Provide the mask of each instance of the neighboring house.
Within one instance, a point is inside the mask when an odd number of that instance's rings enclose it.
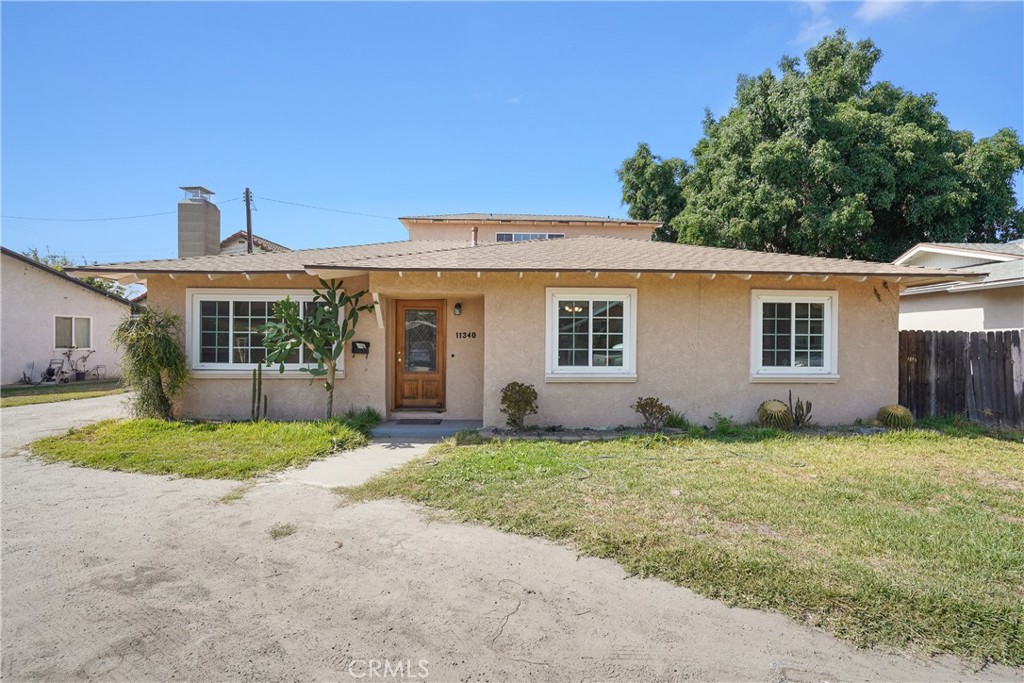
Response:
[[[128,301],[103,291],[18,253],[2,247],[0,277],[0,384],[17,383],[25,372],[37,381],[52,359],[59,359],[69,347],[77,347],[72,359],[78,359],[91,350],[85,367],[90,370],[102,365],[106,377],[119,377],[120,355],[111,342],[111,336],[118,323],[132,309]]]
[[[798,397],[813,401],[815,421],[824,424],[851,422],[897,400],[898,292],[902,285],[940,283],[958,279],[956,271],[651,242],[654,223],[596,217],[472,214],[402,218],[410,241],[274,253],[219,255],[211,235],[220,228],[215,206],[200,195],[179,204],[180,244],[191,257],[80,268],[77,273],[148,282],[150,306],[182,315],[193,378],[179,406],[182,416],[202,418],[248,418],[251,394],[250,369],[265,356],[257,328],[268,320],[273,302],[287,296],[308,302],[319,277],[343,279],[348,291],[367,290],[378,304],[374,315],[362,316],[354,341],[370,343],[368,355],[344,351],[336,407],[371,406],[391,417],[446,417],[502,425],[500,389],[513,380],[533,384],[539,393],[539,413],[531,420],[538,425],[607,426],[638,423],[631,405],[639,396],[655,396],[700,422],[717,413],[748,422],[764,399]],[[301,356],[283,373],[263,373],[271,419],[312,418],[321,415],[324,391],[299,371]],[[205,232],[194,229],[196,215],[211,218]],[[517,241],[518,233],[545,237]],[[208,242],[208,255],[195,254]]]
[[[919,243],[895,260],[894,264],[955,269],[966,277],[962,280],[909,287],[902,292],[900,303],[900,330],[979,331],[1024,328],[1024,239],[1009,243]]]
[[[220,254],[242,254],[247,253],[247,234],[245,230],[240,230],[221,240],[220,247]],[[253,234],[252,238],[253,244],[253,251],[256,253],[275,252],[284,252],[291,251],[289,248]]]

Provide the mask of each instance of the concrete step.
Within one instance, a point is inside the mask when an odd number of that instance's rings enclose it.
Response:
[[[370,431],[374,438],[410,439],[421,438],[438,439],[450,436],[461,430],[477,430],[482,428],[482,421],[476,420],[442,420],[440,424],[432,425],[403,425],[397,424],[397,418],[383,422]],[[403,417],[402,419],[417,419]],[[428,417],[424,419],[438,419]]]

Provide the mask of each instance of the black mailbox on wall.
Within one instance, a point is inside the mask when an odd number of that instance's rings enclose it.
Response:
[[[363,355],[368,356],[370,346],[370,342],[366,341],[351,341],[351,352],[353,356],[358,355]]]

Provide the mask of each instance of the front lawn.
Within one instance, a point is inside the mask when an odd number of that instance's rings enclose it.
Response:
[[[74,382],[64,384],[32,385],[15,385],[4,387],[0,390],[0,408],[56,402],[119,394],[125,391],[118,380],[102,380],[98,381]]]
[[[367,430],[373,423],[362,413],[355,413],[354,417],[314,422],[264,422],[215,423],[169,422],[150,419],[108,420],[58,436],[41,439],[31,445],[32,452],[48,461],[60,461],[91,468],[155,474],[177,474],[184,477],[246,479],[290,467],[300,467],[334,452],[358,447],[368,443]]]
[[[424,458],[343,493],[355,500],[394,496],[455,511],[459,516],[510,531],[570,543],[582,554],[615,559],[630,573],[667,579],[729,604],[780,611],[862,645],[911,646],[927,652],[948,652],[977,661],[1024,665],[1024,446],[1019,435],[987,435],[976,429],[946,425],[945,432],[925,429],[863,436],[796,435],[749,429],[734,437],[633,437],[611,442],[571,444],[507,441],[458,446],[454,440],[436,447]]]

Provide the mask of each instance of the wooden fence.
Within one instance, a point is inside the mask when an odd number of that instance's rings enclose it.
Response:
[[[1024,358],[1022,352],[1020,330],[992,332],[901,331],[899,337],[899,402],[910,409],[917,418],[950,414],[960,414],[983,424],[1024,429]]]

